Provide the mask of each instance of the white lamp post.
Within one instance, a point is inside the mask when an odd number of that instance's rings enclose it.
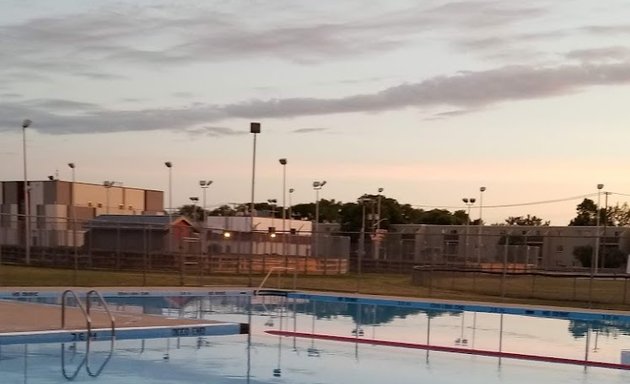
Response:
[[[468,259],[469,237],[470,215],[471,208],[474,203],[475,203],[476,199],[474,198],[463,198],[462,201],[464,202],[467,207],[466,233],[465,238],[466,236],[465,246],[464,263],[466,264],[468,263]]]
[[[30,263],[30,204],[28,183],[27,170],[27,162],[26,139],[26,129],[32,124],[32,120],[26,119],[22,121],[23,144],[23,166],[24,180],[23,191],[24,195],[25,231],[24,238],[25,236],[25,262],[28,266]]]
[[[483,246],[482,228],[483,224],[482,212],[483,208],[483,194],[486,190],[486,186],[483,186],[479,188],[480,193],[479,202],[479,218],[478,239],[477,262],[479,265],[481,262],[481,253]]]
[[[115,185],[115,181],[105,181],[104,180],[103,185],[106,189],[106,214],[108,214],[110,213],[109,209],[110,203],[110,188]]]
[[[377,209],[376,226],[375,230],[374,245],[375,243],[374,252],[374,258],[378,260],[380,257],[380,238],[379,240],[380,232],[380,224],[382,220],[381,217],[381,194],[384,190],[384,188],[378,188]]]
[[[313,255],[311,256],[317,257],[318,245],[318,240],[319,232],[318,228],[319,218],[319,192],[323,187],[326,183],[326,181],[313,181],[313,187],[316,193],[316,203],[315,220],[313,232],[314,236],[313,241]]]
[[[75,163],[72,162],[67,165],[71,168],[72,175],[71,194],[71,211],[72,229],[73,237],[74,259],[74,267],[75,271],[74,280],[76,286],[76,272],[78,268],[78,253],[77,242],[76,219],[76,215],[75,184],[76,181],[75,176]]]
[[[172,171],[173,163],[167,160],[164,164],[168,169],[168,207],[167,212],[169,224],[168,222],[168,251],[172,253],[173,245],[173,236],[171,228],[172,220],[172,212],[171,214],[172,208]]]
[[[278,162],[282,165],[283,171],[282,194],[282,255],[286,255],[285,251],[286,245],[286,172],[287,158],[281,158]]]
[[[251,193],[250,218],[250,254],[248,272],[248,286],[252,287],[252,260],[254,252],[254,231],[255,227],[254,222],[255,178],[256,164],[256,142],[257,134],[261,133],[261,124],[258,122],[250,122],[250,131],[253,135],[253,145],[252,168]]]
[[[206,192],[208,188],[213,182],[212,180],[201,180],[200,179],[199,184],[202,189],[203,193],[203,199],[202,203],[203,207],[202,218],[204,228],[206,224]]]
[[[594,263],[593,270],[596,275],[598,273],[598,269],[600,246],[600,199],[601,191],[605,184],[597,184],[597,191],[598,189],[597,195],[596,218],[596,244],[594,252]]]
[[[203,254],[207,253],[207,249],[206,244],[207,240],[206,221],[206,192],[208,188],[213,182],[212,180],[199,180],[199,184],[202,189],[203,193],[203,200],[202,205],[203,203],[202,220],[202,243],[201,245]]]

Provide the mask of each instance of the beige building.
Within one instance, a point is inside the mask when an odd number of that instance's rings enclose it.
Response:
[[[118,183],[96,184],[55,180],[29,181],[30,230],[31,246],[82,246],[84,232],[83,223],[97,216],[105,214],[124,215],[164,214],[163,191],[125,187]],[[25,210],[24,185],[22,181],[0,181],[0,244],[9,245],[25,244]]]
[[[589,226],[505,226],[427,225],[392,225],[382,245],[381,258],[410,260],[422,263],[499,263],[506,262],[548,269],[572,267],[581,267],[580,262],[574,257],[574,250],[579,247],[591,246],[594,250],[598,241],[600,246],[600,256],[604,257],[606,250],[619,250],[626,253],[630,252],[630,229],[622,227]]]

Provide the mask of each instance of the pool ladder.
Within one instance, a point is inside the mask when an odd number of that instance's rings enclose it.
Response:
[[[74,372],[70,374],[67,373],[65,365],[65,343],[61,344],[62,373],[65,378],[70,381],[75,379],[84,365],[89,376],[94,377],[99,376],[111,358],[113,354],[115,339],[115,318],[111,313],[106,302],[100,293],[94,289],[87,292],[85,300],[86,304],[84,308],[78,295],[72,290],[68,289],[63,292],[61,299],[61,328],[64,329],[66,321],[66,306],[67,296],[70,295],[74,298],[86,321],[86,333],[84,338],[86,342],[86,349],[85,356]],[[109,317],[111,326],[111,338],[110,349],[108,355],[99,368],[95,371],[90,368],[90,343],[93,338],[92,329],[92,320],[90,315],[91,305],[91,300],[93,296],[97,298]],[[81,336],[84,333],[77,333],[76,337],[81,341]],[[76,353],[76,342],[73,349]]]

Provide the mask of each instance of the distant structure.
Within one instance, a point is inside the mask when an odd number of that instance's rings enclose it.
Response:
[[[99,184],[56,180],[52,177],[43,181],[30,181],[28,185],[30,208],[30,237],[32,246],[82,246],[84,242],[85,227],[84,223],[100,215],[108,214],[117,215],[164,215],[164,193],[161,191],[127,187],[118,182],[110,181]],[[23,181],[1,181],[0,186],[0,244],[9,245],[22,245],[25,240],[25,201]]]

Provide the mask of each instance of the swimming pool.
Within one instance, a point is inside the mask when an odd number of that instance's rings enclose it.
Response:
[[[121,309],[140,308],[144,311],[171,316],[251,324],[251,335],[176,337],[158,339],[116,340],[113,354],[107,341],[94,342],[90,354],[91,372],[95,372],[103,365],[102,371],[94,379],[81,364],[86,354],[83,343],[64,343],[62,351],[61,343],[15,344],[0,346],[0,369],[3,383],[66,383],[63,371],[70,375],[78,368],[74,382],[167,383],[211,382],[216,383],[380,383],[384,382],[479,383],[530,383],[536,380],[542,383],[575,382],[630,383],[630,371],[569,364],[562,364],[378,345],[377,341],[394,341],[417,345],[443,346],[459,350],[490,350],[529,355],[540,355],[619,364],[622,350],[630,348],[630,318],[623,314],[559,311],[549,314],[546,308],[522,314],[516,312],[532,310],[527,308],[396,300],[301,293],[291,293],[285,296],[217,295],[210,296],[180,295],[164,292],[163,296],[106,294],[108,303]],[[344,341],[323,340],[309,335],[327,335]],[[289,336],[273,335],[272,331],[288,332]],[[52,300],[32,297],[23,300]],[[307,336],[293,337],[293,332]]]

